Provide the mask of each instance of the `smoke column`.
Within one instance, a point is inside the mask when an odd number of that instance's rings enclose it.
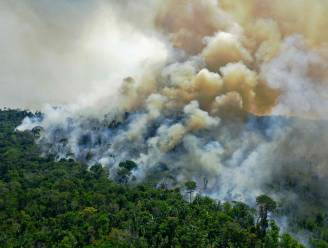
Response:
[[[44,117],[26,119],[17,130],[30,130],[39,126],[43,130],[38,141],[45,154],[54,154],[57,159],[71,158],[91,164],[100,163],[108,168],[113,177],[119,163],[124,160],[134,160],[139,166],[134,175],[137,181],[150,180],[165,181],[173,187],[191,179],[198,183],[198,190],[221,200],[234,199],[252,203],[259,193],[268,193],[293,211],[306,212],[309,204],[328,207],[326,149],[328,142],[326,117],[328,108],[328,33],[323,31],[328,24],[325,12],[328,8],[328,0],[292,0],[288,1],[256,0],[169,0],[165,1],[111,1],[102,1],[74,3],[63,1],[41,5],[37,0],[24,3],[1,3],[0,25],[5,28],[11,25],[10,31],[1,29],[8,37],[1,42],[2,53],[12,60],[1,69],[1,95],[10,95],[10,84],[21,84],[25,96],[17,95],[22,104],[33,102],[55,104],[56,108],[49,105],[43,108]],[[56,12],[58,5],[67,6],[64,12]],[[21,41],[27,28],[28,32],[26,44]],[[13,78],[12,69],[22,72]],[[202,184],[205,177],[209,182],[205,189]],[[1,104],[10,104],[12,96]],[[72,21],[66,22],[68,15]]]

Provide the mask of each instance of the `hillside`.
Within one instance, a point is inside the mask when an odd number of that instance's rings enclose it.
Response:
[[[155,189],[152,185],[140,184],[132,187],[109,180],[107,172],[100,166],[94,166],[89,169],[86,165],[77,163],[72,160],[55,162],[52,157],[41,157],[38,148],[34,143],[34,136],[28,132],[14,132],[15,128],[28,113],[14,110],[0,111],[0,247],[185,247],[303,247],[288,234],[279,234],[279,229],[274,221],[270,221],[268,229],[263,233],[260,229],[260,224],[256,224],[257,211],[240,202],[229,202],[221,203],[204,196],[196,196],[191,204],[181,195],[182,189]],[[327,247],[323,245],[316,247]]]

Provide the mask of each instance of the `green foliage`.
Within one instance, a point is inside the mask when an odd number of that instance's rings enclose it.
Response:
[[[129,171],[131,171],[137,168],[137,164],[135,162],[128,160],[124,162],[122,162],[118,165],[120,166],[118,167],[123,168]]]
[[[189,200],[190,204],[192,200],[192,194],[195,190],[197,186],[196,183],[197,182],[191,181],[187,181],[185,184],[185,186],[186,190],[189,195]]]
[[[271,212],[275,210],[276,208],[276,203],[271,198],[266,195],[261,195],[256,198],[256,201],[259,209],[258,210],[259,214],[257,226],[258,226],[258,231],[259,235],[263,237],[266,236],[266,232],[269,225],[268,220],[268,212]],[[271,227],[273,227],[272,224]]]
[[[259,206],[260,205],[264,206],[267,210],[268,211],[272,212],[273,211],[276,209],[276,202],[271,199],[271,198],[266,195],[261,195],[256,198],[256,201]]]
[[[274,248],[279,247],[279,227],[274,223],[276,222],[270,221],[270,228],[267,233],[265,237],[265,247],[268,248]]]
[[[127,184],[132,174],[132,171],[136,169],[137,169],[137,165],[135,162],[127,160],[127,161],[122,162],[119,164],[119,168],[117,172],[117,177],[116,181],[122,184]]]
[[[53,158],[41,157],[37,147],[34,143],[34,135],[27,132],[20,133],[13,130],[28,113],[15,111],[0,111],[0,247],[96,247],[100,248],[111,247],[115,248],[136,247],[177,247],[184,248],[193,247],[198,248],[207,247],[238,247],[242,248],[255,247],[302,247],[288,235],[280,236],[278,227],[272,221],[265,237],[259,236],[256,230],[254,209],[240,202],[227,202],[222,204],[207,197],[197,195],[193,202],[187,203],[181,195],[179,190],[156,189],[146,184],[127,186],[126,182],[137,165],[131,161],[127,161],[120,164],[119,174],[122,184],[118,184],[108,179],[108,171],[99,164],[89,168],[85,165],[71,161],[54,162]],[[195,190],[196,186],[195,182],[188,182],[185,186],[191,192]]]
[[[283,234],[281,238],[280,245],[280,247],[285,248],[302,248],[303,246],[301,245],[293,238],[288,234]]]
[[[192,181],[187,181],[185,184],[185,186],[188,192],[189,191],[194,191],[196,188],[196,182]]]

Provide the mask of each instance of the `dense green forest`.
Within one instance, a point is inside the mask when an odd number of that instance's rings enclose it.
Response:
[[[195,186],[194,182],[187,182],[184,189],[174,189],[158,188],[146,183],[129,186],[126,177],[136,165],[132,161],[122,162],[118,180],[114,182],[108,179],[108,172],[99,165],[91,167],[70,160],[57,162],[51,157],[42,157],[34,140],[33,134],[28,132],[15,132],[15,128],[28,113],[23,111],[7,110],[0,112],[0,247],[179,247],[183,248],[194,247],[243,247],[292,248],[304,247],[289,235],[280,233],[277,223],[267,218],[269,212],[275,209],[276,203],[266,196],[257,197],[258,209],[254,209],[240,202],[229,202],[221,203],[204,196],[198,195],[191,200],[191,194]],[[324,240],[328,240],[328,230],[321,219],[314,219],[311,228],[315,231],[317,239],[312,241],[315,247],[328,247]],[[187,193],[185,198],[181,192]]]

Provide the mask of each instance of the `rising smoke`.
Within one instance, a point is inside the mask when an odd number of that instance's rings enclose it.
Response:
[[[2,63],[0,70],[0,106],[40,109],[46,103],[53,105],[59,105],[77,103],[84,105],[94,105],[103,97],[115,94],[122,78],[128,75],[137,76],[141,70],[137,68],[140,63],[159,63],[166,58],[165,45],[159,39],[159,35],[153,31],[151,19],[153,19],[150,9],[154,9],[156,1],[150,1],[147,8],[145,3],[141,4],[138,10],[132,1],[71,1],[63,0],[53,1],[36,0],[18,1],[10,0],[8,1],[0,1],[0,52]],[[132,25],[137,15],[146,16],[139,21],[138,26]],[[133,13],[128,16],[127,12]]]
[[[36,8],[38,1],[30,1],[25,4],[18,3],[4,4],[6,8],[0,10],[10,16],[12,28],[22,30],[20,17],[26,14],[29,21],[24,23],[31,33],[26,45],[33,44],[33,49],[17,41],[17,37],[23,38],[23,32],[15,33],[8,37],[17,42],[0,45],[7,50],[10,46],[24,50],[14,50],[10,66],[23,73],[7,80],[1,75],[5,87],[14,82],[23,84],[26,88],[26,98],[59,105],[63,102],[69,103],[56,108],[48,106],[43,109],[43,118],[26,118],[18,130],[30,130],[38,126],[44,129],[38,141],[44,153],[54,154],[57,159],[72,158],[92,164],[99,163],[109,168],[112,177],[119,163],[124,160],[134,160],[139,166],[134,175],[137,181],[154,178],[174,186],[191,179],[197,181],[200,191],[222,200],[228,199],[241,200],[252,203],[256,195],[265,192],[292,207],[293,201],[304,202],[297,207],[306,212],[308,199],[323,207],[328,205],[327,184],[323,183],[327,178],[326,148],[328,144],[326,114],[328,107],[328,34],[322,30],[328,25],[328,19],[324,10],[328,10],[328,0],[292,0],[288,1],[256,0],[184,0],[146,1],[99,1],[90,9],[89,3],[84,3],[78,11],[72,7],[59,14],[49,1],[40,14]],[[54,22],[60,16],[74,14],[72,23]],[[91,92],[90,96],[78,97],[86,90]],[[59,5],[74,4],[59,0]],[[204,177],[208,181],[207,188],[203,187]],[[33,72],[41,73],[40,77],[35,76]],[[94,79],[96,91],[91,86]],[[84,74],[75,72],[84,69]],[[44,15],[51,10],[51,15]]]

